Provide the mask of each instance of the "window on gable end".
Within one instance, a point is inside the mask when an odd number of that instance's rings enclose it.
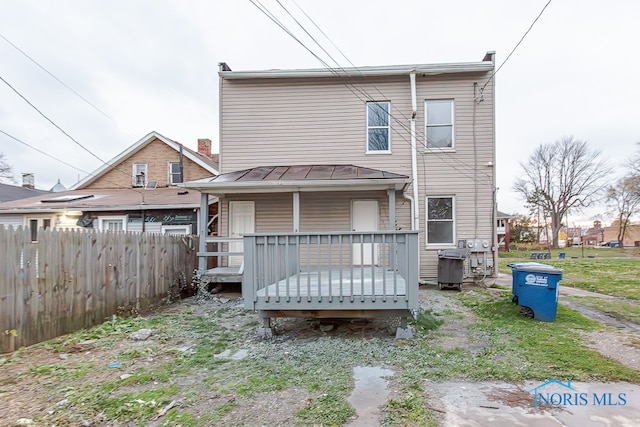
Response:
[[[181,183],[183,182],[182,171],[181,166],[179,162],[170,162],[169,165],[169,175],[170,181],[169,179],[170,184],[174,184]]]
[[[391,151],[390,142],[390,102],[385,101],[383,102],[366,102],[367,120],[367,153],[388,153]]]
[[[132,173],[132,187],[144,187],[147,182],[147,163],[134,163]]]
[[[452,99],[444,100],[425,100],[425,134],[426,138],[425,145],[426,150],[450,150],[454,149],[454,102]]]

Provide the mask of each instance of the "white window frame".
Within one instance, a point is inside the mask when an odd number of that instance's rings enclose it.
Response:
[[[114,221],[121,221],[123,225],[122,231],[127,231],[128,216],[126,215],[120,216],[98,216],[98,230],[103,231],[108,231],[104,228],[104,224],[105,222]]]
[[[365,108],[365,117],[366,123],[365,140],[366,154],[391,154],[391,101],[371,101],[366,103]],[[387,113],[388,117],[387,120],[388,124],[385,126],[369,126],[369,104],[381,104],[386,102],[387,106]],[[388,146],[386,150],[373,150],[369,148],[369,129],[387,129],[388,135]]]
[[[148,163],[143,163],[137,162],[132,164],[132,187],[145,187],[147,183],[148,179]],[[144,172],[144,182],[140,183],[137,176]]]
[[[427,195],[425,198],[425,242],[428,247],[448,247],[455,246],[457,241],[456,238],[456,200],[454,195],[448,194],[443,195]],[[452,211],[452,219],[448,220],[429,220],[429,212],[428,208],[429,204],[429,199],[441,199],[443,198],[447,198],[451,199]],[[429,243],[429,222],[447,222],[452,224],[452,242],[439,242]]]
[[[163,235],[166,234],[181,234],[188,235],[192,234],[192,225],[190,224],[186,224],[184,225],[162,225],[161,228],[161,232]],[[183,231],[180,233],[174,233],[171,231]]]
[[[455,99],[443,98],[445,99],[426,99],[424,103],[424,118],[425,122],[424,131],[424,146],[426,152],[455,152]],[[451,123],[428,123],[427,121],[428,103],[433,102],[441,102],[444,101],[449,101],[451,105]],[[443,126],[451,126],[451,147],[428,147],[427,132],[429,127],[441,127]]]
[[[170,162],[168,163],[169,183],[172,185],[184,182],[184,176],[182,176],[182,181],[178,182],[174,182],[174,175],[184,175],[179,173],[181,172],[175,173],[173,173],[172,169],[173,165],[178,165],[178,169],[180,165],[180,162]]]

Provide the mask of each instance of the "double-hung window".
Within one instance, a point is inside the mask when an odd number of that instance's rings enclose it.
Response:
[[[428,150],[454,150],[454,102],[451,98],[447,100],[425,100],[425,148]]]
[[[184,182],[183,181],[181,164],[178,162],[170,162],[169,165],[169,172],[170,184],[175,184]]]
[[[367,153],[388,153],[391,151],[390,142],[390,102],[385,101],[383,102],[366,102],[367,122]]]
[[[132,177],[133,175],[132,185],[135,187],[144,187],[147,182],[147,163],[133,163]]]
[[[454,197],[450,196],[439,196],[435,197],[427,196],[426,203],[427,227],[426,239],[428,245],[433,244],[455,244],[455,224]]]
[[[98,229],[102,231],[127,231],[127,215],[123,216],[98,216]]]

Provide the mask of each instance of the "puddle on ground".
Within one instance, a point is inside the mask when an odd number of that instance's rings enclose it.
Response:
[[[347,400],[355,410],[357,418],[347,425],[347,427],[372,426],[376,426],[380,425],[382,407],[387,401],[390,391],[387,387],[389,382],[385,377],[394,376],[394,371],[378,367],[361,367],[359,366],[354,368],[355,387]]]

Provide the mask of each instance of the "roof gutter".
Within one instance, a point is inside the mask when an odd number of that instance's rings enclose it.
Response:
[[[219,71],[219,76],[228,80],[239,79],[274,78],[306,78],[341,77],[350,78],[384,76],[400,76],[413,74],[432,75],[459,73],[490,72],[493,68],[493,64],[484,62],[419,65],[390,66],[374,67],[347,68],[338,70],[320,69],[277,70],[247,71]]]
[[[410,182],[407,178],[399,179],[387,179],[363,179],[355,180],[351,179],[339,180],[294,180],[229,182],[223,184],[214,182],[205,183],[201,182],[188,182],[181,185],[183,187],[209,193],[213,192],[228,193],[239,191],[247,192],[245,190],[266,191],[264,190],[286,191],[292,189],[299,191],[323,189],[330,189],[335,190],[341,187],[346,188],[344,190],[363,187],[393,188],[400,190],[404,189],[408,182]]]

